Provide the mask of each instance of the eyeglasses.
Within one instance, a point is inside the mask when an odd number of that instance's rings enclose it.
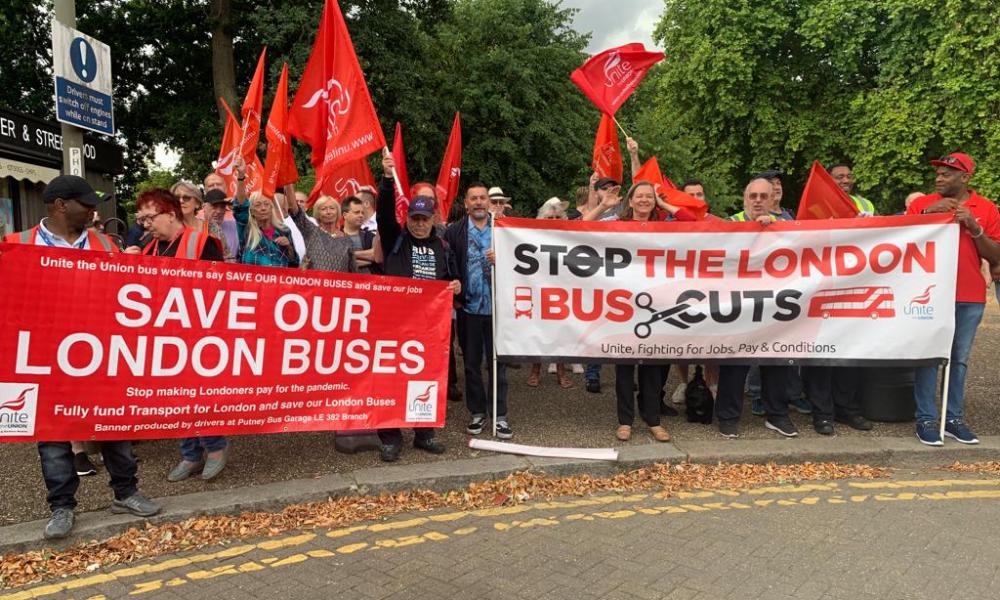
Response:
[[[178,200],[183,203],[184,202],[189,202],[198,201],[199,199],[198,197],[191,195],[177,195]]]
[[[165,213],[155,213],[153,214],[137,215],[135,220],[137,224],[144,227],[151,222],[157,217]]]

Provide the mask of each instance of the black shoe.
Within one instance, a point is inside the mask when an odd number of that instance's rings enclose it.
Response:
[[[872,422],[863,416],[861,415],[851,415],[849,416],[838,416],[834,419],[838,422],[843,423],[854,429],[862,431],[868,431],[872,430],[873,426]]]
[[[833,423],[829,420],[824,419],[815,421],[813,425],[815,431],[819,434],[828,436],[833,435],[835,431]]]
[[[724,437],[730,439],[736,439],[739,435],[739,421],[720,421],[718,426],[720,434]]]
[[[401,448],[399,445],[383,444],[380,448],[380,457],[383,462],[394,462],[398,461],[401,452]]]
[[[447,448],[440,442],[434,438],[429,439],[414,439],[413,445],[415,448],[423,450],[433,454],[444,454]]]
[[[510,439],[514,436],[512,430],[506,420],[498,420],[496,423],[496,437],[500,439]]]
[[[488,420],[484,417],[478,416],[472,418],[466,429],[467,433],[471,435],[478,435],[482,433]]]
[[[76,472],[78,476],[91,476],[96,475],[96,468],[86,452],[74,453],[74,464]]]
[[[796,437],[798,434],[798,430],[789,418],[785,417],[770,417],[765,420],[765,427],[778,433],[786,437]]]
[[[585,387],[587,392],[592,393],[601,393],[601,385],[599,380],[587,380]]]
[[[661,400],[659,413],[663,416],[678,416],[679,414],[678,410],[669,405],[665,402]]]

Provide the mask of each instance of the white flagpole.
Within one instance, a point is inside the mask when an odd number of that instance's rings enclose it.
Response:
[[[944,437],[947,415],[948,390],[950,379],[950,360],[945,362],[944,369],[944,373],[942,391],[942,401],[940,415],[939,436],[943,441]]]
[[[406,195],[402,187],[394,164],[391,170],[394,182],[394,184],[398,194],[405,197]],[[383,150],[385,156],[389,156],[391,153],[386,145]]]
[[[495,217],[490,213],[491,225],[491,250],[494,255],[494,264],[491,265],[491,280],[490,284],[491,290],[491,319],[492,343],[491,347],[492,369],[492,431],[493,437],[496,437],[497,427],[497,399],[498,377],[498,365],[496,351],[496,345],[497,341],[496,336],[496,305],[495,244],[496,238]]]

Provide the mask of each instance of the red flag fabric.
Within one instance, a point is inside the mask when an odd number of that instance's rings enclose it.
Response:
[[[436,184],[436,189],[442,222],[446,222],[451,206],[459,191],[459,186],[461,171],[462,148],[460,116],[456,111],[452,128],[441,165]]]
[[[403,143],[401,123],[397,122],[395,128],[395,132],[392,149],[392,155],[395,166],[397,183],[396,187],[395,208],[396,219],[402,225],[406,222],[409,200],[405,195],[410,188],[405,159],[405,152]],[[402,194],[399,189],[403,190]]]
[[[288,129],[292,136],[308,144],[312,149],[312,165],[318,169],[325,164],[327,169],[362,158],[386,146],[385,140],[344,19],[336,0],[325,0],[324,9],[315,41],[289,112]]]
[[[593,170],[601,177],[610,177],[622,183],[623,167],[620,145],[616,128],[612,116],[606,112],[602,117],[595,139],[592,163]]]
[[[261,118],[263,99],[263,88],[265,72],[265,63],[266,47],[260,55],[256,69],[243,104],[241,108],[242,124],[243,133],[240,152],[246,162],[246,177],[245,186],[249,194],[263,189],[264,170],[257,153],[257,148],[260,136]]]
[[[859,211],[851,199],[837,184],[832,177],[819,162],[815,161],[812,166],[811,171],[801,198],[796,218],[800,220],[856,217]]]
[[[219,100],[225,109],[227,116],[218,158],[214,165],[215,172],[225,180],[228,197],[234,197],[236,193],[236,175],[235,170],[236,160],[239,154],[243,132],[239,122],[234,116],[227,103],[220,96]]]
[[[686,208],[700,219],[703,219],[708,211],[708,207],[706,203],[694,197],[677,190],[675,185],[667,177],[663,176],[655,156],[653,156],[644,163],[633,178],[633,183],[644,180],[653,183],[656,193],[666,202],[675,206]]]
[[[284,63],[270,113],[265,133],[267,140],[267,151],[262,188],[263,195],[273,199],[276,189],[287,184],[296,182],[298,178],[291,141],[287,132],[287,92],[288,64]]]
[[[632,43],[607,50],[593,56],[571,74],[571,79],[581,90],[602,112],[613,115],[638,86],[652,66],[664,59],[665,55],[660,52],[648,52],[641,43]]]
[[[354,195],[363,187],[369,187],[377,189],[367,159],[363,158],[352,162],[339,165],[328,172],[322,174],[309,198],[308,205],[310,209],[317,198],[322,194],[330,196],[340,201],[349,196]]]

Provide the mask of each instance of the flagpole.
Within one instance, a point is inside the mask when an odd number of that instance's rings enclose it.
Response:
[[[618,127],[620,131],[624,134],[626,138],[631,137],[628,133],[622,126],[614,115],[611,115],[614,122]]]
[[[494,256],[494,260],[491,266],[491,332],[492,341],[491,348],[492,370],[491,384],[492,386],[492,435],[495,439],[497,430],[497,411],[498,365],[496,349],[497,343],[496,332],[497,334],[496,321],[496,268],[495,264],[496,220],[494,215],[490,215],[491,223],[491,250]]]
[[[402,188],[402,186],[396,171],[395,165],[392,166],[391,171],[393,178],[396,190],[399,195],[405,197],[406,195]],[[387,145],[383,149],[384,155],[387,156],[391,154]]]

